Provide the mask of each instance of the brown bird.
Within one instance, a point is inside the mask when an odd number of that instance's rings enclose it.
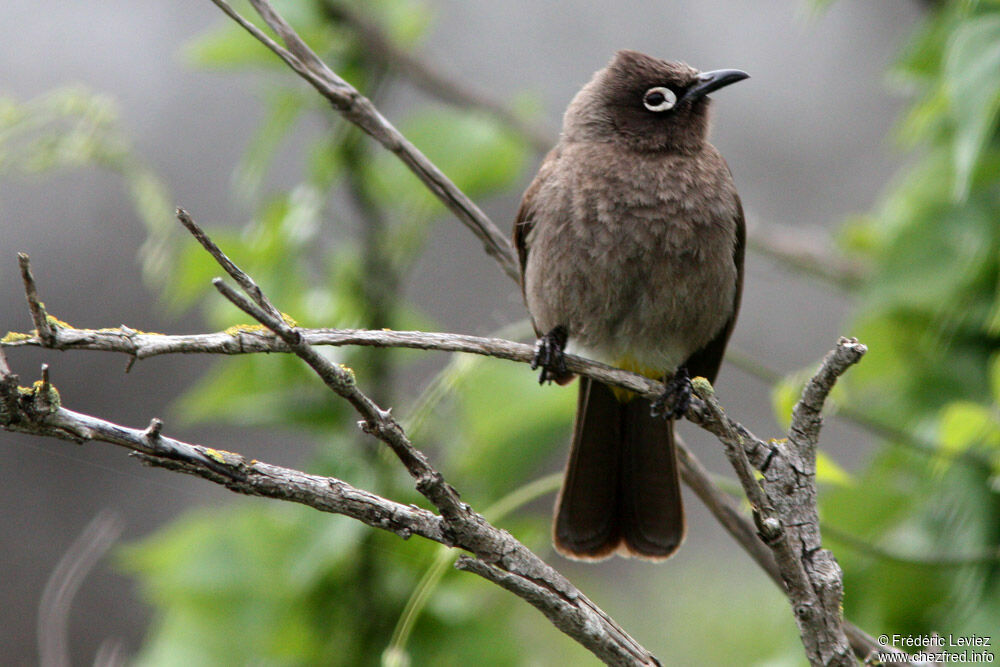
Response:
[[[540,381],[570,382],[562,353],[568,350],[667,382],[666,394],[654,402],[582,377],[571,450],[556,510],[553,541],[562,554],[577,559],[601,559],[616,553],[653,559],[668,558],[679,546],[685,533],[672,421],[688,409],[691,377],[702,376],[714,381],[737,316],[742,291],[745,226],[742,208],[727,163],[707,140],[709,101],[707,94],[749,76],[738,70],[701,71],[628,50],[621,51],[578,92],[566,111],[560,141],[548,155],[525,193],[513,231],[520,262],[522,291],[539,338],[533,367],[542,366]]]

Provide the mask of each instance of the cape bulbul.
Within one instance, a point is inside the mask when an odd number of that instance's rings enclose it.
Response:
[[[570,101],[559,142],[546,158],[524,196],[513,232],[520,261],[523,293],[539,339],[536,361],[542,368],[541,380],[570,381],[562,360],[563,348],[668,382],[667,415],[653,416],[654,403],[585,378],[581,379],[572,446],[554,521],[555,546],[564,556],[598,560],[614,553],[657,559],[670,556],[686,533],[671,420],[683,413],[690,392],[689,375],[715,379],[737,315],[742,288],[745,229],[743,211],[727,164],[707,139],[709,93],[749,76],[738,70],[700,72],[684,64],[664,61],[632,51],[621,51]]]

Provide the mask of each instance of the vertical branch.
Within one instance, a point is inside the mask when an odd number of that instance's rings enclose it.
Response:
[[[54,346],[56,339],[55,331],[48,320],[48,315],[43,304],[39,301],[36,284],[30,268],[30,258],[28,254],[21,252],[18,256],[19,265],[31,316],[39,337],[45,346]]]
[[[795,616],[806,655],[812,665],[836,665],[845,667],[855,664],[842,613],[843,575],[833,555],[822,547],[819,524],[815,465],[823,404],[838,377],[861,358],[867,349],[855,340],[841,338],[836,348],[825,357],[819,370],[807,384],[794,411],[788,440],[763,443],[724,414],[709,383],[699,378],[693,384],[694,391],[704,404],[689,411],[689,417],[717,436],[725,445],[753,509],[758,535],[771,550]],[[760,482],[750,467],[751,460],[761,474]]]

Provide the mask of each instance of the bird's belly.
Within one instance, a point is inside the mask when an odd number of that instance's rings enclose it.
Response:
[[[679,242],[675,234],[668,246],[645,226],[642,234],[585,240],[579,243],[554,243],[550,252],[536,254],[547,258],[544,265],[529,266],[526,275],[529,307],[542,334],[561,324],[569,331],[569,350],[609,363],[670,372],[706,344],[723,328],[732,312],[736,286],[736,275],[731,234],[714,240],[703,235],[689,243]]]

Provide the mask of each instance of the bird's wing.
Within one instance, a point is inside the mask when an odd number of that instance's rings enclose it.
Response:
[[[552,176],[559,153],[558,145],[548,153],[542,163],[536,176],[524,193],[521,204],[516,216],[513,231],[513,242],[517,252],[520,267],[522,294],[524,289],[523,279],[529,250],[528,236],[536,223],[535,216],[536,211],[535,202],[536,195],[548,179]]]
[[[733,254],[733,260],[737,271],[736,288],[732,313],[724,326],[716,336],[706,345],[691,355],[687,361],[683,364],[687,369],[691,377],[704,377],[713,383],[721,365],[726,346],[736,322],[741,300],[744,274],[744,261],[746,238],[745,218],[741,202],[737,196],[736,237]]]

